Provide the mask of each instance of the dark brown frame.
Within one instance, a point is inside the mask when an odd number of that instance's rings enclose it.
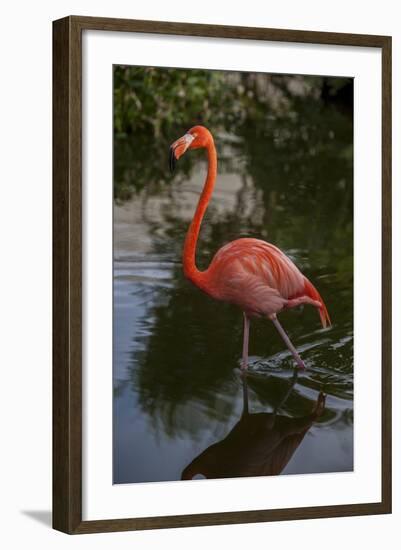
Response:
[[[53,300],[53,525],[55,529],[71,534],[257,522],[391,513],[391,37],[383,36],[224,26],[70,16],[53,22]],[[81,203],[81,79],[82,31],[86,29],[176,35],[339,45],[381,48],[382,54],[382,304],[382,501],[363,504],[339,505],[172,516],[82,521],[82,368],[81,359],[82,315],[81,234],[82,226]]]

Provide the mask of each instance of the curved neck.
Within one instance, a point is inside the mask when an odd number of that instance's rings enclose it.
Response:
[[[212,194],[217,174],[217,155],[213,140],[211,140],[206,147],[208,158],[208,169],[206,179],[204,185],[194,216],[187,233],[183,251],[183,267],[185,276],[196,284],[200,284],[201,273],[196,266],[196,248],[202,221]]]

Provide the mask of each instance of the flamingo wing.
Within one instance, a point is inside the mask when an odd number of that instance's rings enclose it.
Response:
[[[327,311],[319,294],[315,288],[288,257],[279,249],[271,244],[257,239],[243,238],[234,241],[222,247],[215,255],[207,271],[208,285],[210,293],[216,298],[233,303],[241,307],[248,315],[267,316],[277,313],[286,307],[294,307],[302,303],[309,303],[319,308],[320,315],[323,326],[330,322]]]

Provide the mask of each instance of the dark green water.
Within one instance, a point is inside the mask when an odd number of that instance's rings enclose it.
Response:
[[[180,480],[185,470],[187,477],[198,474],[210,477],[348,471],[353,469],[353,394],[352,171],[342,148],[338,155],[321,155],[312,149],[308,157],[285,162],[285,152],[269,147],[268,141],[252,136],[246,145],[240,142],[228,156],[233,160],[224,167],[204,223],[199,244],[198,263],[204,268],[216,250],[225,243],[241,236],[252,236],[268,240],[283,249],[315,284],[324,298],[333,322],[331,330],[322,330],[316,311],[308,307],[281,313],[281,321],[306,362],[307,370],[294,379],[294,362],[271,323],[264,320],[251,321],[250,368],[245,389],[239,371],[242,341],[242,314],[236,307],[213,301],[184,279],[181,268],[181,251],[186,228],[194,209],[205,171],[202,155],[194,153],[195,165],[191,177],[180,183],[174,180],[151,193],[144,189],[125,202],[115,205],[114,292],[114,483]],[[326,394],[325,408],[312,416],[320,391]],[[327,139],[331,141],[333,128],[327,128]]]

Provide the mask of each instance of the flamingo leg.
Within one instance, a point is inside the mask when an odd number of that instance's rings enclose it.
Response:
[[[244,320],[243,341],[243,350],[242,359],[241,370],[246,370],[248,366],[248,358],[249,336],[250,318],[244,313]]]
[[[270,318],[281,336],[288,348],[291,352],[297,364],[300,369],[305,369],[305,365],[291,341],[280,323],[275,315],[271,315]]]

